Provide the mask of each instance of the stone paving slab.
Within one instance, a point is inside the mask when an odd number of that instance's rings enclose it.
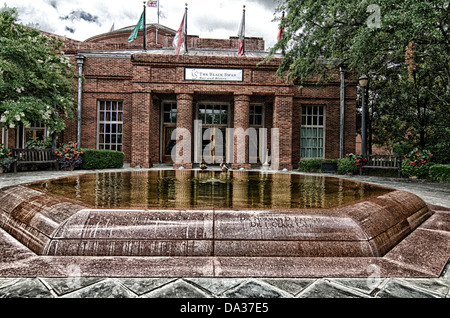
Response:
[[[121,297],[130,298],[183,297],[192,298],[196,297],[213,298],[248,298],[254,296],[258,297],[299,298],[329,297],[338,298],[450,298],[450,261],[446,264],[439,277],[427,278],[384,277],[375,271],[365,278],[333,277],[306,278],[302,277],[264,277],[229,277],[217,278],[184,276],[180,277],[152,277],[150,269],[146,277],[97,277],[80,276],[76,267],[70,269],[70,259],[64,264],[55,264],[55,266],[63,265],[63,272],[67,277],[48,277],[36,275],[32,277],[20,276],[5,277],[0,274],[0,298],[71,298],[92,298]],[[407,191],[417,194],[429,204],[450,208],[450,184],[433,183],[418,181],[417,182],[392,178],[382,178],[362,176],[345,176],[349,178]],[[33,254],[28,249],[21,249],[19,244],[6,235],[0,242],[1,253],[0,258],[1,262],[16,261],[18,266],[33,266],[34,262],[26,263]],[[38,172],[32,173],[4,174],[0,176],[0,187],[21,183],[25,183],[72,174],[67,172]],[[448,231],[448,219],[445,214],[435,216],[421,231],[434,231],[448,239],[444,233]],[[395,251],[391,256],[392,267],[405,260],[396,258]],[[441,258],[449,257],[444,252]]]
[[[135,280],[130,287],[130,280],[126,278],[83,278],[78,286],[75,280],[68,278],[66,282],[57,282],[53,279],[47,278],[17,278],[13,281],[9,278],[0,278],[0,298],[7,298],[149,298],[284,298],[405,298],[450,298],[450,281],[440,280],[389,278],[378,278],[375,282],[369,279],[342,279],[334,278],[300,279],[287,280],[282,278],[264,279],[255,278],[239,279],[225,279],[203,278],[201,284],[194,278],[180,278],[168,281],[160,278],[147,278],[140,280]],[[72,287],[63,290],[60,285]]]

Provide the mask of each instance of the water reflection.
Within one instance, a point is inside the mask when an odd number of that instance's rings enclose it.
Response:
[[[209,208],[244,209],[287,209],[310,208],[331,208],[388,192],[389,190],[375,186],[338,178],[279,173],[235,171],[228,173],[217,171],[171,170],[161,170],[157,171],[140,171],[96,173],[35,183],[29,186],[74,200],[80,201],[95,208],[156,208],[197,209]]]

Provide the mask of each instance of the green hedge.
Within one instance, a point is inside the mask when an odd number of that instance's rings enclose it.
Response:
[[[298,170],[304,172],[319,172],[317,173],[323,172],[321,168],[321,164],[324,163],[336,163],[339,161],[336,159],[301,159],[298,166]]]
[[[124,152],[109,150],[84,149],[83,149],[84,155],[83,153],[83,158],[82,169],[90,170],[95,169],[120,168],[122,168],[124,163]]]
[[[436,181],[444,181],[449,182],[450,180],[450,164],[445,165],[441,164],[437,164],[430,167],[429,172],[429,178]]]
[[[352,158],[347,156],[346,158],[338,159],[338,163],[337,174],[342,174],[340,175],[349,174],[356,174],[359,168],[355,164],[355,160]]]

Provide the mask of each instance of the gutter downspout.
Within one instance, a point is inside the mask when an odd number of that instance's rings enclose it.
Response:
[[[83,71],[83,67],[85,59],[85,56],[81,55],[77,55],[76,57],[78,68],[78,76],[79,74],[78,83],[78,95],[77,116],[77,143],[78,143],[77,147],[81,149],[81,135],[82,113],[82,103],[83,81],[82,77]]]
[[[345,123],[345,73],[346,69],[345,65],[341,65],[340,68],[341,81],[340,88],[340,158],[344,158],[345,154],[344,145]]]

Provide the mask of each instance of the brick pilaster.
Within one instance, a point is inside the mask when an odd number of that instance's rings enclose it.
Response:
[[[249,162],[249,147],[248,149],[249,141],[248,133],[249,123],[249,118],[250,96],[246,95],[235,95],[234,100],[234,149],[234,156],[233,154],[234,161],[231,165],[232,169],[238,169],[240,168],[251,169],[251,165]]]
[[[273,128],[279,129],[278,142],[272,134],[272,165],[274,162],[274,156],[278,155],[278,169],[282,169],[286,168],[290,170],[292,169],[292,128],[293,122],[292,118],[293,114],[293,96],[287,95],[277,95],[274,100],[273,113]]]
[[[192,169],[193,165],[193,141],[194,137],[193,130],[193,95],[186,93],[177,93],[177,129],[176,152],[173,168],[177,169],[182,166],[187,169]]]
[[[131,166],[134,167],[139,166],[143,168],[148,168],[151,166],[150,155],[150,117],[151,95],[150,93],[142,92],[134,92],[132,100],[132,135],[131,140],[133,146],[131,152]]]

